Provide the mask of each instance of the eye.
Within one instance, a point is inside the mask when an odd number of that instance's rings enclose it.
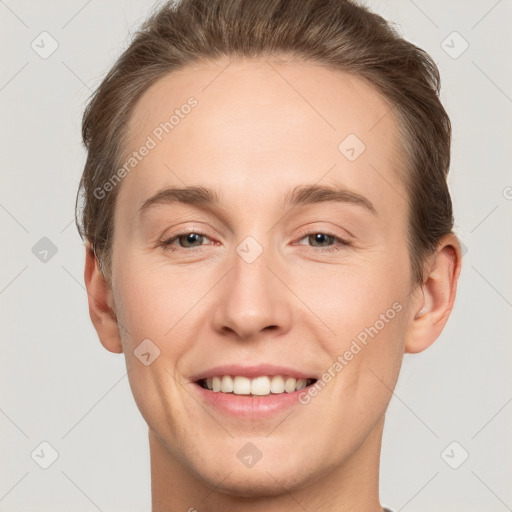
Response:
[[[327,233],[315,233],[309,235],[303,238],[307,238],[310,243],[314,246],[318,243],[320,245],[316,245],[318,248],[318,246],[323,247],[327,245],[331,245],[334,242],[335,238],[334,236],[326,234]]]
[[[163,247],[165,251],[186,252],[190,252],[202,246],[216,244],[204,233],[188,231],[176,234],[169,238],[160,242],[159,246]],[[309,249],[322,252],[329,252],[341,250],[351,245],[349,242],[333,234],[325,232],[306,233],[299,239],[299,245],[308,245],[300,242],[306,240],[310,244]]]
[[[302,237],[299,241],[306,240],[311,244],[310,247],[314,249],[318,248],[321,251],[337,251],[345,248],[351,244],[349,242],[335,235],[329,233],[323,232],[316,232],[314,233],[310,233]],[[300,243],[298,245],[306,245]]]
[[[182,233],[178,233],[170,238],[163,241],[158,245],[162,246],[165,250],[170,250],[177,251],[197,248],[203,245],[207,245],[209,243],[205,243],[204,244],[205,240],[210,240],[208,236],[202,233],[194,232],[186,232]]]

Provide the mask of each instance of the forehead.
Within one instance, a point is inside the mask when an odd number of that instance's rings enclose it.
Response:
[[[162,185],[201,185],[226,191],[243,189],[252,192],[254,196],[269,199],[291,185],[312,183],[341,184],[358,192],[375,196],[375,203],[382,202],[382,196],[401,188],[395,169],[399,147],[396,137],[397,131],[391,105],[368,83],[353,75],[308,62],[240,59],[231,61],[223,59],[192,65],[163,77],[150,87],[136,104],[127,128],[126,157],[145,145],[151,148],[124,180],[122,194],[131,196],[130,203],[139,204]]]

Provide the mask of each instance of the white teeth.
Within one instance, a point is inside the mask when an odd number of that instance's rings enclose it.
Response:
[[[220,378],[215,376],[214,378],[213,376],[213,391],[217,392],[221,390],[221,380]]]
[[[251,381],[249,378],[241,376],[235,376],[234,379],[234,386],[233,393],[238,395],[245,394],[250,394],[251,392]]]
[[[232,376],[226,375],[222,377],[222,381],[220,390],[221,392],[226,393],[233,392],[234,388],[234,384]]]
[[[270,389],[272,393],[283,393],[285,388],[285,382],[282,376],[278,375],[279,376],[273,376],[270,385]]]
[[[264,396],[272,394],[289,393],[304,389],[311,381],[307,379],[290,377],[278,375],[274,376],[260,376],[252,379],[242,376],[235,376],[225,375],[219,376],[209,377],[205,379],[206,388],[215,392],[232,393],[239,395],[249,395]]]
[[[294,392],[296,387],[296,379],[292,377],[288,377],[285,383],[285,391],[288,393]]]
[[[269,395],[271,390],[270,389],[270,378],[266,376],[262,376],[252,379],[251,384],[251,394],[256,395]]]

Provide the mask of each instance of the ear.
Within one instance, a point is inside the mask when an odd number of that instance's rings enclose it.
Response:
[[[461,269],[462,253],[460,244],[455,234],[449,234],[442,238],[434,255],[430,258],[428,275],[422,286],[418,289],[417,298],[413,303],[405,343],[405,353],[418,353],[429,347],[439,336],[444,328],[453,308],[458,280]]]
[[[90,317],[102,344],[109,351],[115,353],[120,353],[123,351],[117,321],[115,310],[115,305],[111,288],[101,271],[94,251],[91,246],[86,244],[86,257],[84,278],[88,296],[89,310]]]

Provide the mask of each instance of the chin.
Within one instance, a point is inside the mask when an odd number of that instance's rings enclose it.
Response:
[[[303,487],[314,479],[315,474],[319,475],[323,472],[314,465],[319,462],[303,453],[294,453],[288,448],[284,454],[278,453],[274,450],[272,455],[262,454],[261,458],[249,468],[235,456],[227,460],[226,454],[227,450],[217,455],[214,461],[211,453],[208,461],[203,459],[197,462],[193,470],[197,478],[201,479],[208,487],[215,488],[218,492],[243,498],[282,496],[284,489],[290,492]],[[262,445],[262,442],[255,439],[254,444]],[[237,445],[245,446],[245,442],[237,442]],[[295,448],[301,445],[295,443]],[[265,447],[261,449],[265,453]]]
[[[240,467],[233,466],[224,466],[221,474],[218,469],[213,470],[206,475],[202,475],[208,486],[215,488],[217,492],[242,498],[273,497],[282,495],[284,489],[290,492],[303,484],[303,478],[307,478],[307,475],[302,475],[298,468],[290,474],[288,469],[285,471],[277,465],[271,465],[270,468],[265,467],[246,469],[241,471]]]

